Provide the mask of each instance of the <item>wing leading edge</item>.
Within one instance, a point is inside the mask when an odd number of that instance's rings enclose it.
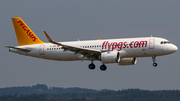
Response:
[[[76,53],[74,54],[79,54],[77,53],[84,55],[84,57],[90,58],[94,57],[98,57],[102,51],[100,50],[86,48],[82,48],[68,45],[62,44],[58,42],[56,42],[50,38],[50,37],[46,32],[45,30],[44,32],[49,42],[54,44],[62,46],[62,47],[64,50],[65,51],[71,51]]]

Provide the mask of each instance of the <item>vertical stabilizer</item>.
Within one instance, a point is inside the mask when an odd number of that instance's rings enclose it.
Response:
[[[38,44],[45,43],[39,39],[33,32],[26,24],[20,17],[15,17],[13,18],[12,19],[12,20],[16,34],[19,46],[27,45]]]

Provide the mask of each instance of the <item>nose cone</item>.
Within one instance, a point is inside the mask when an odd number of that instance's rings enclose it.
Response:
[[[170,50],[171,50],[172,53],[176,52],[178,49],[179,48],[175,45],[172,45]]]

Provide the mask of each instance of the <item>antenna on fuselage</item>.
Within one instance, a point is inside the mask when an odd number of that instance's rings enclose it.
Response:
[[[153,37],[152,34],[151,37]]]

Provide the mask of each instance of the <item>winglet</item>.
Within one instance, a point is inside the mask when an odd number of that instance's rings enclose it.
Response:
[[[45,30],[44,32],[49,42],[53,42],[53,41],[50,37],[46,32]]]
[[[60,43],[58,43],[51,39],[50,37],[46,32],[45,30],[44,32],[49,42],[57,45],[63,45]]]

